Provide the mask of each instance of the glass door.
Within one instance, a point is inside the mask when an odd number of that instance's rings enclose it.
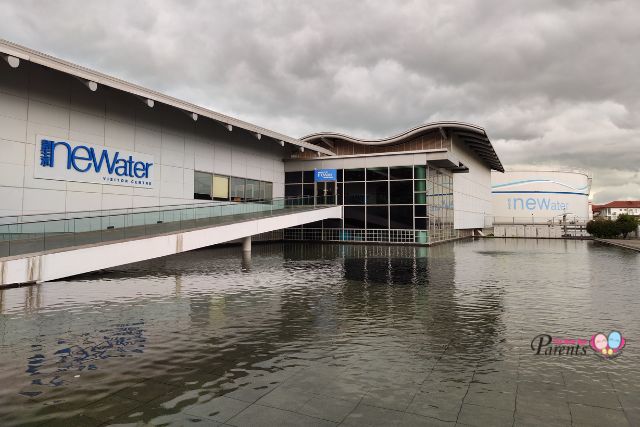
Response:
[[[330,181],[332,182],[316,182],[316,203],[326,205],[336,205],[336,182]]]

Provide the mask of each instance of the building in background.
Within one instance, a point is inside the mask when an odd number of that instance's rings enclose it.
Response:
[[[439,122],[420,126],[392,137],[376,140],[366,140],[336,133],[319,133],[306,136],[301,140],[336,152],[334,156],[318,156],[309,152],[296,153],[293,158],[285,162],[285,195],[292,197],[303,195],[324,194],[337,198],[337,203],[344,205],[343,220],[328,220],[285,231],[285,237],[298,240],[317,240],[402,243],[433,243],[472,235],[475,231],[492,227],[491,170],[502,172],[503,167],[484,129],[474,125],[456,122]],[[336,182],[315,183],[314,170],[336,170]]]
[[[205,200],[231,203],[287,197],[309,196],[309,203],[344,204],[344,219],[324,222],[286,231],[285,238],[389,243],[428,244],[466,236],[492,225],[491,170],[503,171],[503,167],[483,127],[457,122],[439,122],[421,126],[383,140],[362,140],[335,133],[319,133],[298,139],[183,101],[0,39],[0,210],[0,217],[13,217],[2,224],[25,220],[25,216],[58,213],[67,217],[95,215],[101,211],[199,203]],[[315,171],[324,169],[330,179],[319,179]]]
[[[591,180],[588,173],[584,172],[558,171],[508,171],[504,173],[492,173],[492,185],[494,224],[546,224],[561,221],[565,215],[568,220],[574,222],[581,222],[588,221],[590,216],[589,199]]]
[[[593,205],[593,213],[594,217],[600,217],[615,220],[621,214],[625,214],[640,217],[640,200],[629,200],[625,201],[614,201],[601,205]]]

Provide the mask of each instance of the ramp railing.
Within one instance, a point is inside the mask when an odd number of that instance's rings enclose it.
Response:
[[[294,212],[322,208],[327,206],[317,204],[314,195],[289,198],[276,198],[268,200],[256,200],[237,202],[216,201],[196,202],[188,204],[92,211],[53,213],[0,217],[0,257],[7,257],[84,245],[176,232],[210,226],[226,224],[264,217],[276,216]]]

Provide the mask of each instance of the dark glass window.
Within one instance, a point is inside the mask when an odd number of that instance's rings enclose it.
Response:
[[[356,183],[344,183],[344,205],[357,204],[365,204],[365,186],[364,182],[360,182]]]
[[[302,194],[302,185],[300,184],[288,184],[290,185],[285,185],[285,197],[289,198],[292,197],[300,197]]]
[[[343,204],[343,185],[344,184],[341,183],[337,184],[337,204]]]
[[[254,200],[259,198],[259,190],[260,186],[259,182],[260,181],[247,179],[245,185],[245,199],[248,200]]]
[[[333,219],[329,219],[323,220],[323,227],[326,228],[342,228],[342,220],[338,218],[331,218]]]
[[[320,220],[321,221],[317,221],[309,223],[303,225],[303,228],[308,228],[306,229],[313,228],[322,228],[322,221]]]
[[[303,200],[303,204],[309,205],[313,205],[314,204],[315,188],[315,184],[304,184],[302,185],[303,189],[303,194],[304,198]]]
[[[302,172],[298,171],[294,172],[285,172],[285,183],[301,183],[302,181]]]
[[[413,181],[390,181],[390,196],[391,204],[413,204]]]
[[[303,184],[303,195],[306,196],[314,196],[314,184]]]
[[[413,210],[412,206],[390,206],[390,229],[413,229]]]
[[[426,206],[424,205],[416,205],[415,208],[415,216],[418,217],[425,217],[426,215]]]
[[[366,187],[366,194],[367,192],[366,203],[369,204],[388,204],[388,181],[377,181],[375,182],[367,182]]]
[[[427,222],[426,218],[416,218],[415,221],[415,228],[419,230],[426,230],[427,228]]]
[[[410,166],[399,166],[395,167],[389,167],[389,177],[391,180],[406,179],[412,179],[412,172],[413,168]]]
[[[343,182],[343,170],[341,169],[337,169],[337,181],[339,182]]]
[[[230,177],[230,195],[232,201],[240,201],[245,199],[245,178]]]
[[[314,172],[313,170],[311,171],[304,171],[303,174],[303,182],[306,183],[314,183]]]
[[[365,229],[365,207],[353,206],[345,206],[344,209],[344,228],[352,228]]]
[[[365,179],[365,170],[363,169],[345,169],[344,172],[344,181],[364,181]]]
[[[388,229],[388,206],[368,206],[367,209],[367,229]]]
[[[211,200],[213,177],[211,173],[196,171],[194,173],[194,199],[205,200]]]
[[[384,167],[379,167],[377,168],[368,168],[366,171],[366,177],[367,181],[387,180],[388,178],[388,168]]]

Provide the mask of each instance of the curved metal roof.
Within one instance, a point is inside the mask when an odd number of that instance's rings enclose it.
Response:
[[[377,139],[362,139],[339,133],[333,132],[321,132],[308,135],[300,138],[303,141],[313,143],[319,142],[327,139],[344,141],[362,145],[379,146],[390,145],[402,143],[424,134],[438,130],[444,133],[454,133],[463,142],[486,164],[492,169],[502,172],[504,172],[504,168],[489,139],[484,128],[476,125],[461,122],[449,121],[439,121],[418,126],[396,135],[385,138]]]

